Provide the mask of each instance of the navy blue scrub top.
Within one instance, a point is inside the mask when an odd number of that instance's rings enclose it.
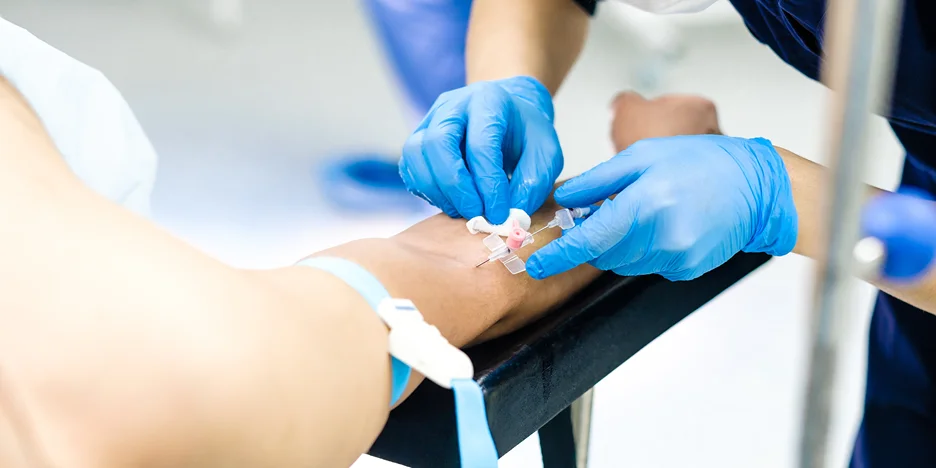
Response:
[[[866,396],[863,419],[850,465],[857,468],[936,467],[936,317],[880,292],[877,299],[871,324]],[[892,108],[888,120],[907,153],[901,185],[916,187],[936,196],[936,77],[936,0],[906,0]],[[825,7],[824,0],[731,0],[753,35],[791,65],[810,78],[818,79]]]

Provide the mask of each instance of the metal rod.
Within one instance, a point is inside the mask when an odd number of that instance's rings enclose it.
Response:
[[[822,79],[832,90],[827,141],[829,176],[824,206],[826,224],[821,234],[827,248],[819,255],[812,317],[805,408],[799,451],[799,466],[806,468],[821,468],[828,462],[828,442],[835,400],[836,370],[842,344],[840,321],[849,314],[850,279],[854,265],[854,247],[859,238],[859,218],[864,195],[861,181],[869,155],[866,142],[866,126],[871,112],[886,110],[889,103],[893,77],[893,59],[902,6],[902,0],[829,0],[824,41],[826,55],[822,71]]]
[[[575,448],[576,464],[576,468],[587,468],[588,464],[588,455],[590,436],[593,405],[594,388],[591,388],[571,404],[571,415]]]

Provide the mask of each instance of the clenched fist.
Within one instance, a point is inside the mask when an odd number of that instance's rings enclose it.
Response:
[[[637,141],[650,138],[686,135],[711,134],[720,134],[716,109],[712,101],[699,96],[672,94],[649,100],[634,92],[622,92],[615,97],[611,104],[613,115],[611,135],[616,151],[622,151]]]

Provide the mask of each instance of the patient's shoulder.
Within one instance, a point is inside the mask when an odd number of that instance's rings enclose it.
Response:
[[[0,72],[3,76],[0,105],[6,114],[41,126],[73,172],[88,186],[105,197],[139,211],[144,211],[155,177],[156,153],[123,96],[103,74],[47,44],[20,27],[0,18],[0,43],[15,46],[0,48]]]

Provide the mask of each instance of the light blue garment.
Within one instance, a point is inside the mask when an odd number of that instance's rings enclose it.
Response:
[[[400,172],[408,189],[441,209],[450,216],[470,218],[483,215],[493,224],[504,223],[510,208],[518,208],[530,214],[543,205],[563,167],[563,157],[553,123],[553,103],[548,90],[533,77],[515,77],[503,80],[479,82],[442,94],[404,146]]]
[[[148,214],[150,197],[156,174],[156,153],[122,95],[102,74],[48,45],[18,26],[0,18],[0,72],[23,96],[37,115],[67,164],[82,181],[96,192],[141,214]]]
[[[414,111],[421,117],[429,110],[433,102],[443,93],[465,85],[465,47],[472,0],[364,0],[364,4],[374,25],[391,66]]]
[[[700,135],[641,140],[610,160],[567,182],[554,192],[556,201],[566,207],[584,207],[616,194],[616,198],[606,201],[589,218],[534,254],[527,263],[527,271],[537,279],[560,273],[586,262],[598,268],[627,276],[659,274],[671,280],[693,279],[722,264],[740,251],[785,255],[793,249],[797,235],[797,218],[789,179],[783,161],[768,140],[747,139],[716,135]]]

